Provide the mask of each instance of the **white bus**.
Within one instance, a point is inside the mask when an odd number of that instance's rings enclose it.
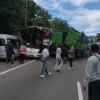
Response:
[[[10,40],[13,47],[14,52],[14,56],[13,54],[14,58],[19,56],[19,49],[21,41],[21,38],[18,36],[10,35],[4,34],[0,34],[0,59],[5,59],[6,58],[6,54],[5,45],[7,44],[7,40]]]

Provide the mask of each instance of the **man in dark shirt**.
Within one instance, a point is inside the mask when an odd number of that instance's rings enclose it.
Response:
[[[12,57],[14,54],[13,48],[11,43],[10,40],[8,40],[6,46],[5,45],[6,51],[6,63],[9,64],[9,59],[11,62],[11,66],[15,66],[14,65],[13,57]]]

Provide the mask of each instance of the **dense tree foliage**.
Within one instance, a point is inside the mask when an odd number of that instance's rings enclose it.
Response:
[[[66,32],[67,31],[68,33],[69,29],[69,26],[66,20],[63,20],[59,18],[56,18],[52,20],[51,23],[51,28],[55,30],[55,31],[59,31]]]
[[[5,33],[9,33],[10,34],[15,31],[16,28],[19,27],[24,24],[24,20],[25,16],[24,18],[25,12],[25,4],[24,0],[0,0],[0,32]]]
[[[36,16],[35,22],[32,24],[36,26],[51,27],[50,26],[49,20],[50,21],[52,17],[51,16],[48,12],[49,11],[44,10],[44,9],[37,5],[36,4],[36,9],[35,7],[36,12],[35,16]]]
[[[36,13],[35,8],[36,5],[34,1],[33,3],[33,0],[27,0],[27,10],[26,8],[27,12],[27,16],[26,14],[27,18],[27,26],[31,26],[33,23],[36,17],[35,14]]]
[[[26,21],[26,26],[30,26],[32,25],[37,26],[41,26],[51,28],[57,31],[68,31],[68,26],[69,28],[67,21],[57,18],[56,18],[52,20],[52,16],[44,9],[42,8],[38,5],[32,0],[0,0],[0,33],[11,34],[15,34],[19,28],[25,27],[25,23]]]
[[[99,40],[100,42],[100,33],[98,33],[96,37],[98,42]]]

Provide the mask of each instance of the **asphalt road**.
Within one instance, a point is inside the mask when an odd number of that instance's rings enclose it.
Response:
[[[48,64],[48,70],[53,73],[52,74],[51,76],[45,78],[41,78],[39,77],[41,69],[41,64],[43,64],[39,61],[32,62],[26,65],[22,66],[21,66],[17,69],[15,69],[11,71],[0,75],[0,100],[79,100],[78,96],[79,98],[77,87],[77,82],[80,82],[82,87],[82,85],[84,74],[84,70],[86,62],[86,60],[82,60],[74,62],[74,69],[72,70],[68,70],[66,65],[63,65],[63,67],[61,69],[62,72],[60,73],[55,73],[54,70],[54,64],[56,63],[49,61]],[[87,100],[87,92],[84,92],[83,90],[83,94],[84,100]],[[2,63],[2,66],[6,65],[4,64]],[[10,66],[9,69],[11,69]],[[27,60],[26,62],[28,62]],[[1,68],[1,64],[0,66]],[[8,70],[7,68],[6,70]],[[17,65],[17,62],[16,63]]]
[[[18,57],[14,62],[15,66],[11,66],[11,65],[10,61],[9,64],[6,64],[6,60],[0,59],[0,72],[2,72],[8,70],[17,66],[19,66],[19,62]],[[32,60],[35,60],[35,58],[27,58],[27,60],[26,58],[24,62],[26,63]]]

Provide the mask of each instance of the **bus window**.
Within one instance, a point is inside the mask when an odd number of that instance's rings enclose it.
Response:
[[[5,39],[0,39],[0,46],[5,46]]]
[[[21,41],[20,40],[16,40],[17,47],[20,47],[21,43]]]

